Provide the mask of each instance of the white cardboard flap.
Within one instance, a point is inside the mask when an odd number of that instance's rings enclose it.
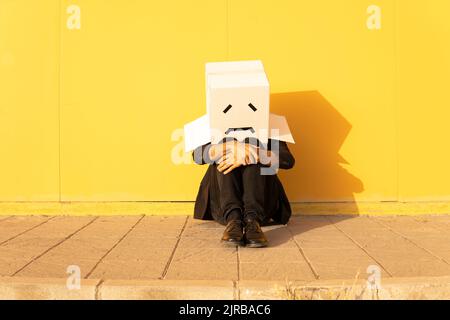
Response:
[[[295,144],[295,142],[288,125],[288,123],[285,117],[271,113],[269,122],[270,132],[269,134],[271,139],[282,141]]]
[[[189,123],[184,126],[184,134],[185,152],[190,152],[194,150],[198,147],[207,144],[211,141],[211,137],[209,121],[209,115],[205,115]]]
[[[205,115],[189,123],[184,126],[184,132],[185,152],[190,152],[194,150],[198,147],[202,146],[211,142],[209,119],[209,115]],[[285,117],[270,113],[270,139],[282,141],[289,143],[295,143],[294,139],[292,135]]]

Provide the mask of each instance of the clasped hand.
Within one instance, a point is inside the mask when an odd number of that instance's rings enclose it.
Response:
[[[229,141],[221,144],[212,145],[209,151],[210,159],[214,161],[217,165],[217,170],[222,173],[227,174],[231,172],[238,167],[256,164],[259,162],[259,148],[250,144],[238,142],[239,141]]]

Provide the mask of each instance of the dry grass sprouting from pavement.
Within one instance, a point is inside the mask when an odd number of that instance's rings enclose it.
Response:
[[[286,283],[283,290],[274,290],[279,292],[279,297],[288,300],[358,300],[367,299],[367,293],[371,291],[370,299],[375,300],[379,300],[378,290],[373,290],[369,288],[367,284],[365,285],[358,284],[360,275],[360,271],[358,271],[353,280],[352,284],[348,285],[344,283],[340,286],[332,286],[316,287],[314,284],[302,286],[295,286],[293,282],[286,279]]]

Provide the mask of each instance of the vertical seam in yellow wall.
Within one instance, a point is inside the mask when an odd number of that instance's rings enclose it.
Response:
[[[398,44],[399,37],[398,34],[398,23],[399,25],[398,16],[398,0],[394,0],[394,38],[393,36],[394,44],[394,114],[395,122],[394,120],[395,130],[395,135],[396,157],[396,193],[397,202],[401,200],[400,197],[400,136],[400,132],[399,103],[399,88],[398,84],[399,78],[398,74],[399,74]]]
[[[61,202],[62,197],[61,193],[62,189],[61,184],[62,184],[61,171],[61,114],[62,92],[61,94],[62,88],[62,1],[64,0],[59,0],[58,3],[58,51],[59,49],[58,56],[58,115],[58,179],[59,177],[58,188],[59,202]]]
[[[226,0],[226,59],[229,60],[230,60],[230,49],[229,51],[230,43],[230,18],[231,4],[231,0]]]

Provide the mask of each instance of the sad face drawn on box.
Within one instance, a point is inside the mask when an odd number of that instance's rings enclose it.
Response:
[[[206,64],[206,94],[207,114],[200,118],[185,125],[185,151],[189,152],[207,143],[218,144],[225,138],[234,138],[241,142],[248,138],[255,138],[265,145],[271,139],[293,143],[295,142],[291,134],[285,117],[276,115],[270,113],[270,86],[262,62],[257,61],[218,62]]]
[[[211,141],[214,145],[226,137],[233,137],[240,141],[248,137],[258,138],[262,143],[267,143],[268,138],[269,116],[269,84],[264,72],[255,72],[251,73],[242,73],[220,74],[209,75],[208,79],[209,105],[208,109],[210,128],[215,128],[211,133]]]

